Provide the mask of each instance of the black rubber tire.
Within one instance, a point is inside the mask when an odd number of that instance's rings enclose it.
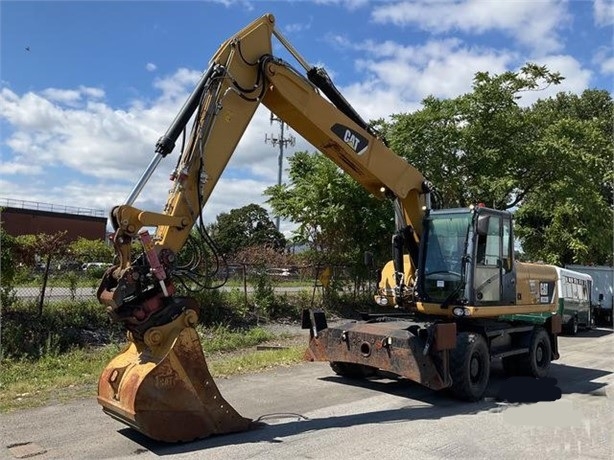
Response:
[[[458,334],[456,346],[450,353],[450,370],[452,381],[451,391],[457,398],[468,401],[477,401],[481,399],[485,392],[489,381],[490,371],[490,355],[488,346],[483,336],[476,333],[463,332]]]
[[[548,375],[550,367],[552,355],[552,348],[549,335],[543,328],[539,327],[534,329],[529,346],[529,353],[522,358],[519,362],[521,368],[522,374],[532,376],[538,378],[542,378]]]
[[[365,378],[370,377],[376,374],[377,369],[373,368],[374,367],[354,363],[338,362],[332,361],[330,364],[331,369],[338,375],[345,377],[352,378]]]

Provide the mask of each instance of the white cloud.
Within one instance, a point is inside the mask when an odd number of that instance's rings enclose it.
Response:
[[[614,57],[612,57],[605,59],[601,64],[601,72],[608,75],[614,75]]]
[[[42,91],[41,94],[51,101],[54,101],[62,103],[69,104],[77,102],[81,97],[81,93],[77,90],[65,90],[53,88],[49,88]]]
[[[594,17],[594,21],[596,25],[601,26],[608,26],[614,24],[614,3],[610,0],[595,0],[593,5]]]
[[[254,6],[252,2],[248,0],[211,0],[215,3],[219,3],[228,8],[235,5],[240,5],[242,9],[246,11],[250,11],[254,10]]]
[[[310,16],[306,22],[291,23],[283,26],[283,29],[285,33],[289,34],[302,32],[310,30],[313,22],[313,17]]]
[[[148,62],[145,67],[147,71],[152,72],[156,70],[157,68],[157,67],[154,63]]]
[[[157,140],[166,131],[200,76],[200,72],[181,69],[171,76],[155,81],[154,86],[161,91],[154,101],[136,101],[125,110],[115,109],[105,101],[90,97],[105,94],[92,89],[59,90],[52,89],[20,95],[7,88],[0,89],[0,118],[9,124],[2,141],[13,152],[0,166],[0,174],[11,176],[11,180],[3,182],[3,190],[10,190],[12,198],[61,204],[69,199],[71,205],[109,210],[113,206],[123,203],[154,155],[154,147]],[[214,219],[217,214],[254,202],[264,205],[263,189],[277,183],[277,149],[264,142],[264,133],[278,133],[278,124],[270,125],[269,111],[261,107],[248,127],[205,209],[206,219]],[[164,159],[135,204],[148,210],[161,211],[167,198],[171,184],[167,178],[176,164],[180,144],[180,140],[173,153]],[[40,180],[33,177],[40,173],[43,164],[46,173]],[[287,149],[284,164],[287,168],[287,157],[296,149]],[[309,148],[302,139],[302,147]]]
[[[514,65],[518,58],[515,53],[467,46],[455,39],[433,40],[419,46],[405,46],[391,41],[377,42],[371,40],[355,43],[340,37],[332,37],[337,45],[359,51],[364,57],[356,61],[357,71],[363,75],[362,81],[350,84],[341,89],[345,96],[366,120],[387,117],[391,114],[412,111],[419,107],[420,101],[430,95],[442,98],[454,97],[470,91],[474,75],[478,71],[488,70],[494,73],[504,72]]]
[[[168,101],[174,101],[180,97],[186,97],[202,76],[202,72],[183,68],[179,68],[172,76],[161,78],[155,80],[153,86],[162,92],[161,100]]]
[[[154,80],[153,86],[159,93],[150,100],[136,100],[122,109],[111,106],[101,89],[88,87],[69,89],[50,88],[43,91],[18,94],[8,88],[0,89],[0,118],[11,127],[2,140],[13,152],[12,158],[0,165],[0,173],[11,176],[0,183],[15,198],[62,204],[68,199],[72,205],[109,210],[112,206],[123,203],[153,155],[155,142],[167,129],[202,73],[182,67],[172,75]],[[360,79],[342,74],[333,61],[328,73],[346,78],[347,83],[339,89],[365,120],[416,110],[425,96],[432,95],[442,98],[454,97],[470,90],[475,71],[497,73],[516,69],[524,63],[517,51],[470,46],[457,38],[445,38],[411,46],[388,41],[356,41],[330,36],[336,46],[359,52],[361,58],[354,63]],[[277,148],[265,143],[265,133],[278,135],[279,125],[270,123],[268,109],[260,106],[205,207],[205,219],[212,222],[219,213],[251,203],[264,204],[263,189],[278,182]],[[561,91],[580,92],[588,86],[592,74],[575,59],[561,54],[544,54],[539,50],[534,52],[535,61],[563,74],[566,78],[563,84],[524,98],[523,103]],[[168,175],[173,168],[179,152],[179,146],[161,164],[135,205],[151,211],[160,211],[168,196]],[[533,26],[527,12],[529,2],[499,2],[517,5],[508,7],[517,15],[505,21],[501,18],[489,26],[474,20],[473,31],[478,32],[499,28],[512,35],[518,33],[514,26]],[[51,186],[36,176],[45,162],[59,175],[65,173],[66,179]],[[291,129],[298,145],[285,151],[284,170],[293,151],[315,149]],[[465,27],[449,15],[444,15],[442,30]],[[558,42],[555,26],[538,29],[538,33]],[[488,12],[483,16],[496,18],[493,3],[481,3]],[[460,15],[474,1],[455,6]],[[554,8],[548,3],[539,7],[542,15],[547,15],[545,8]],[[612,68],[611,60],[603,60],[602,69]],[[427,25],[433,20],[428,10],[424,18]],[[374,11],[384,11],[386,7],[378,4]]]
[[[434,33],[461,31],[468,34],[481,34],[491,31],[502,31],[511,36],[519,43],[541,53],[561,50],[562,46],[559,29],[569,23],[570,19],[565,2],[549,1],[521,1],[445,0],[439,1],[425,0],[414,2],[399,2],[382,4],[373,8],[372,17],[376,23],[385,24],[390,23],[400,26],[416,26]]]
[[[74,106],[81,102],[84,99],[99,99],[105,96],[103,89],[81,86],[77,89],[68,89],[48,88],[41,91],[41,95],[51,101]]]
[[[34,165],[27,163],[21,163],[18,161],[12,161],[10,162],[4,162],[0,163],[0,175],[26,174],[31,175],[36,175],[42,173],[42,165]],[[8,190],[7,188],[2,190]]]
[[[369,4],[369,0],[315,0],[314,3],[322,5],[340,5],[349,10],[355,10],[360,8]]]

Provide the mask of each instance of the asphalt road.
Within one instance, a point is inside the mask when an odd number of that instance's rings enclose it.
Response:
[[[609,329],[599,329],[572,337],[560,337],[561,359],[553,364],[551,374],[562,393],[560,400],[509,404],[500,400],[501,393],[509,382],[496,364],[486,398],[479,403],[463,403],[410,382],[385,380],[351,381],[335,377],[326,363],[304,363],[292,367],[217,381],[224,396],[243,416],[262,421],[263,425],[244,433],[214,437],[186,444],[167,444],[151,441],[102,413],[94,398],[0,415],[0,458],[13,458],[56,459],[83,458],[92,459],[115,458],[137,459],[160,458],[187,459],[399,459],[404,458],[427,459],[610,459],[614,458],[614,334]]]

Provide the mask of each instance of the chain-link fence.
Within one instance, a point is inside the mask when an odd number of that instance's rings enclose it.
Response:
[[[47,267],[43,264],[31,268],[19,267],[13,283],[13,294],[15,298],[24,301],[41,302],[68,301],[94,299],[101,279],[108,265],[103,263],[87,263],[74,266],[59,265]],[[256,283],[264,278],[279,290],[310,290],[330,286],[333,282],[338,290],[355,290],[357,286],[356,280],[352,280],[347,267],[335,267],[308,265],[285,267],[243,264],[236,264],[220,268],[212,281],[212,285],[217,285],[226,290],[236,289],[250,291]]]
[[[20,266],[13,282],[13,294],[15,298],[25,301],[40,301],[41,299],[45,302],[63,300],[76,300],[95,299],[98,286],[104,270],[104,266],[97,270],[91,269],[61,269],[49,267],[47,270],[44,265],[27,269]]]

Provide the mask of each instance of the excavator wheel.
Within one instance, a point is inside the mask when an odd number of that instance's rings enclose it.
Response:
[[[162,326],[150,328],[145,334],[142,341],[129,334],[130,343],[127,348],[109,363],[99,378],[98,401],[105,413],[128,425],[152,439],[167,442],[184,442],[219,434],[244,431],[250,428],[252,420],[241,417],[221,395],[208,369],[197,332],[194,328],[198,318],[196,311],[187,309],[172,322]]]
[[[461,399],[469,401],[476,401],[482,398],[488,384],[490,373],[490,356],[488,346],[483,336],[476,333],[463,332],[458,334],[456,347],[452,350],[450,358],[450,364],[452,380],[452,385],[451,389],[455,396]]]
[[[547,376],[550,368],[552,352],[552,346],[547,332],[541,327],[536,327],[530,338],[529,347],[529,353],[522,356],[519,362],[521,375],[529,375],[538,378],[543,378]]]

